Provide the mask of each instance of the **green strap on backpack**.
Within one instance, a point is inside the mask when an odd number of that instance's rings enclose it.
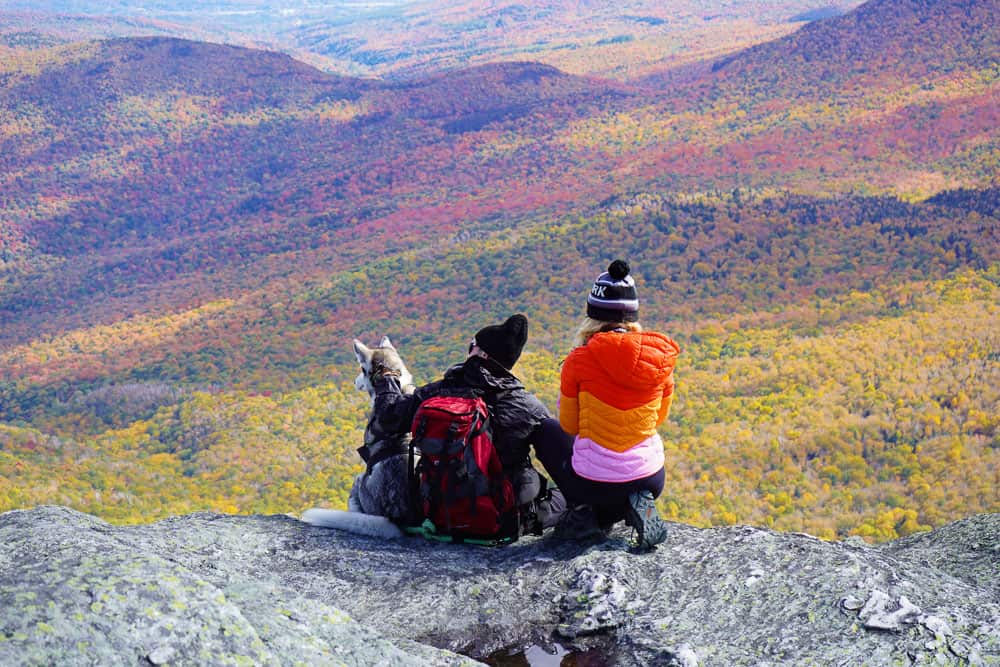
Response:
[[[493,547],[506,545],[516,541],[516,537],[501,537],[489,539],[456,536],[446,534],[438,533],[436,527],[430,519],[426,519],[418,526],[401,526],[402,530],[407,534],[419,536],[432,541]]]

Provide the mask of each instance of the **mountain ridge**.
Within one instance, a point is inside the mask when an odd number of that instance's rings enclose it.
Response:
[[[878,70],[890,70],[895,78],[894,85],[899,85],[937,71],[949,72],[961,65],[975,69],[995,63],[1000,40],[996,30],[990,28],[990,18],[1000,12],[1000,3],[993,0],[869,0],[853,11],[804,26],[801,30],[773,42],[757,45],[715,64],[713,69],[724,72],[725,79],[743,79],[759,75],[753,70],[782,59],[793,68],[791,75],[798,81],[811,82],[818,90],[832,85],[850,88],[878,83]]]
[[[599,3],[571,3],[549,0],[528,6],[508,0],[484,6],[471,2],[435,3],[431,2],[381,3],[374,8],[330,1],[320,9],[306,2],[284,2],[280,13],[267,11],[267,6],[240,6],[241,12],[233,12],[231,3],[206,3],[172,11],[146,3],[139,7],[125,2],[109,9],[106,4],[75,2],[71,9],[95,22],[103,20],[115,23],[136,12],[177,36],[266,46],[342,73],[398,80],[420,78],[433,71],[460,69],[470,63],[533,59],[579,74],[598,74],[626,81],[643,72],[672,67],[739,49],[796,30],[809,12],[832,7],[842,12],[858,5],[859,0],[784,0],[766,5],[740,0],[714,8],[697,2],[674,2],[669,8],[648,0],[635,0],[610,6]],[[9,3],[13,7],[24,5],[53,18],[35,21],[31,28],[61,37],[58,13],[68,9],[63,2]],[[94,37],[104,36],[96,24]]]

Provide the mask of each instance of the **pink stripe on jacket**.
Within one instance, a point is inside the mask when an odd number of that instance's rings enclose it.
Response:
[[[619,483],[641,479],[656,473],[663,467],[665,460],[662,440],[657,432],[624,452],[617,452],[606,448],[585,437],[576,436],[574,443],[571,462],[573,470],[582,477],[597,481]]]

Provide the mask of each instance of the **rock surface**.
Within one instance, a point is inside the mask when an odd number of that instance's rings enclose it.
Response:
[[[667,542],[649,554],[629,554],[624,529],[602,544],[559,543],[549,538],[529,538],[511,546],[493,549],[426,542],[418,538],[386,541],[306,525],[288,516],[231,516],[200,513],[142,526],[119,527],[59,506],[0,514],[0,665],[227,665],[471,665],[485,659],[495,664],[529,664],[525,658],[505,659],[505,655],[541,646],[586,653],[597,665],[1000,665],[1000,514],[974,516],[929,533],[874,547],[855,541],[828,543],[808,536],[744,527],[701,529],[674,524]]]

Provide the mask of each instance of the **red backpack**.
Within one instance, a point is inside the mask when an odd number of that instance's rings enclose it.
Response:
[[[410,452],[411,490],[415,494],[414,505],[422,511],[423,525],[418,531],[426,536],[450,541],[495,544],[515,541],[518,535],[518,517],[512,483],[504,472],[492,439],[487,405],[481,397],[438,396],[427,399],[419,405],[412,424]],[[419,463],[413,465],[415,447],[420,453]]]

